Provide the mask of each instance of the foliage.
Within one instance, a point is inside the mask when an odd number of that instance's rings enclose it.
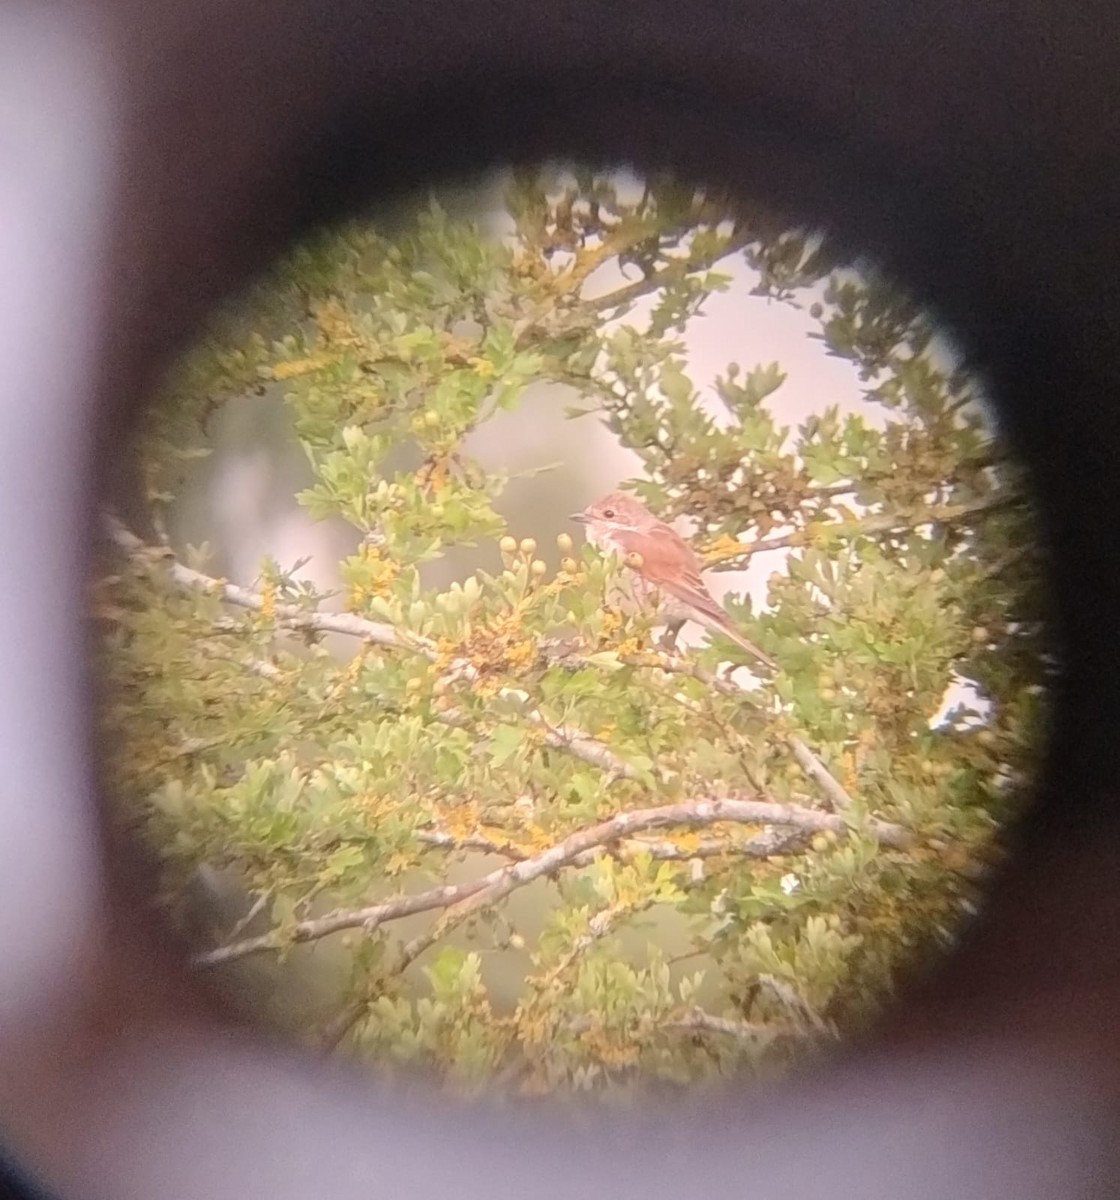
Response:
[[[253,390],[284,403],[315,480],[298,498],[312,518],[342,517],[356,532],[333,606],[291,567],[267,560],[240,591],[205,573],[204,555],[184,546],[146,546],[118,527],[118,555],[94,583],[110,697],[103,720],[119,748],[107,768],[126,817],[160,851],[167,908],[182,920],[200,869],[232,872],[255,904],[251,922],[209,929],[199,968],[230,974],[266,959],[282,971],[321,961],[335,983],[299,1029],[308,1042],[345,1043],[373,1062],[427,1069],[466,1091],[496,1079],[525,1092],[699,1080],[737,1069],[772,1070],[875,1013],[908,960],[950,940],[1037,753],[1044,676],[1038,560],[1020,482],[991,440],[971,377],[952,363],[924,314],[871,272],[834,263],[819,239],[756,222],[721,196],[657,179],[628,199],[609,175],[518,172],[508,187],[509,239],[489,239],[433,202],[390,236],[361,219],[296,248],[181,366],[149,418],[138,448],[154,530],[160,531],[216,409]],[[732,679],[716,670],[736,652],[723,639],[683,653],[655,645],[648,623],[603,603],[619,565],[558,537],[558,570],[494,509],[506,479],[468,456],[466,439],[543,378],[574,388],[574,412],[595,413],[645,467],[633,490],[667,519],[689,515],[709,566],[724,571],[767,552],[774,562],[765,612],[733,599],[729,611],[781,667]],[[773,302],[808,307],[826,352],[853,362],[866,386],[866,414],[828,407],[791,432],[774,415],[785,377],[779,365],[727,366],[707,407],[689,376],[684,334],[735,259],[746,261]],[[493,565],[439,591],[425,582],[424,565],[465,543],[489,548]],[[698,956],[672,962],[657,940],[667,921],[682,927]],[[499,997],[487,975],[502,960],[524,977],[515,996]],[[954,681],[973,699],[931,724]],[[718,800],[775,805],[753,822]],[[540,907],[520,911],[514,901],[535,888]],[[610,821],[656,810],[629,828]]]

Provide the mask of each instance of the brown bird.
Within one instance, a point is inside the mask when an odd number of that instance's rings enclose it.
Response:
[[[667,524],[659,519],[637,500],[621,492],[612,492],[570,518],[586,526],[588,539],[598,549],[619,555],[630,570],[635,601],[643,605],[654,605],[668,627],[670,645],[685,622],[691,620],[730,639],[758,660],[776,670],[777,664],[738,630],[725,610],[710,593],[701,578],[702,564],[694,549]]]

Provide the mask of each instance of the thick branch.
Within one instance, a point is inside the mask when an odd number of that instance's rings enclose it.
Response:
[[[183,565],[171,553],[148,546],[117,521],[106,517],[106,526],[114,543],[130,556],[148,556],[163,562],[171,579],[181,588],[216,596],[228,603],[248,610],[260,612],[264,607],[264,598],[260,593],[199,572]],[[407,640],[391,625],[370,621],[352,614],[309,612],[291,605],[277,604],[274,609],[277,622],[286,627],[320,633],[335,633],[360,638],[369,643],[390,647],[416,649],[427,652],[430,648],[424,639]]]
[[[739,1039],[755,1041],[759,1039],[770,1040],[776,1037],[795,1035],[798,1031],[791,1027],[785,1028],[778,1025],[723,1018],[699,1008],[693,1008],[659,1024],[660,1029],[717,1033]]]
[[[480,909],[496,904],[514,891],[542,877],[576,864],[585,853],[650,830],[672,828],[697,829],[721,822],[787,826],[809,832],[846,832],[847,826],[842,817],[812,809],[757,799],[719,799],[711,798],[624,812],[598,824],[578,831],[543,852],[502,867],[474,881],[439,887],[409,896],[393,898],[368,907],[335,911],[297,924],[282,935],[277,932],[243,940],[200,955],[195,962],[201,966],[213,966],[296,943],[313,941],[347,929],[363,928],[371,932],[387,922],[426,911],[447,910],[439,924],[439,935]],[[881,844],[896,848],[908,848],[913,838],[902,826],[871,819],[866,828]]]

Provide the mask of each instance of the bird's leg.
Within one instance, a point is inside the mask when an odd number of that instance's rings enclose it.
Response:
[[[660,648],[667,653],[675,653],[677,638],[685,622],[684,618],[666,622],[665,632],[659,642]]]

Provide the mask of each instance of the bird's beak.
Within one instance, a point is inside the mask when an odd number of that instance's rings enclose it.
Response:
[[[569,519],[580,524],[588,524],[591,520],[585,513],[582,512],[578,513],[574,513],[570,515]]]

